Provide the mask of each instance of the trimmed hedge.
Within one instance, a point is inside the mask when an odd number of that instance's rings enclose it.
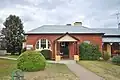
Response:
[[[80,53],[80,59],[85,60],[99,60],[101,56],[101,52],[99,51],[99,47],[95,45],[86,43],[81,43],[79,47],[79,53],[80,51],[79,55]]]
[[[116,56],[115,55],[112,59],[112,62],[115,64],[120,65],[120,55]]]
[[[17,68],[22,70],[23,71],[35,71],[44,70],[46,65],[46,61],[43,55],[41,54],[39,53],[41,52],[35,51],[26,51],[20,55],[17,61]]]
[[[47,60],[51,59],[52,52],[49,50],[43,50],[39,52],[46,58],[44,59],[48,59]]]
[[[108,52],[104,51],[103,54],[103,56],[102,56],[105,61],[109,60],[111,56],[110,55]]]

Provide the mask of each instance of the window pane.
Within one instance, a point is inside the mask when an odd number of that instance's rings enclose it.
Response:
[[[48,50],[50,47],[50,42],[48,40]]]
[[[46,48],[46,39],[41,39],[41,48],[44,48],[42,49]]]

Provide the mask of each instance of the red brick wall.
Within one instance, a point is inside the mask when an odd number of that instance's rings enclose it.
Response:
[[[54,58],[54,52],[55,50],[54,45],[54,41],[61,36],[63,35],[61,34],[62,35],[58,34],[60,35],[54,35],[56,34],[52,35],[48,34],[49,35],[45,34],[40,34],[42,35],[27,35],[27,37],[26,44],[29,45],[33,45],[35,49],[35,46],[36,42],[40,39],[48,39],[49,40],[51,45],[52,51],[53,55],[52,53],[52,58]],[[79,44],[85,41],[90,41],[91,43],[99,45],[100,50],[102,51],[102,36],[100,35],[86,35],[88,34],[84,35],[80,34],[82,35],[75,35],[73,34],[71,35],[75,37],[80,40],[78,42]]]
[[[71,35],[74,36],[80,40],[80,44],[81,43],[85,41],[89,41],[94,44],[99,45],[100,51],[102,51],[102,36],[98,35]]]

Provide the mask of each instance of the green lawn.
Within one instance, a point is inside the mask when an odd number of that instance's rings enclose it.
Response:
[[[0,59],[0,80],[10,80],[7,78],[9,78],[13,70],[16,69],[16,61],[10,60]]]
[[[66,65],[60,64],[47,64],[46,69],[44,71],[30,72],[26,72],[24,73],[25,77],[26,80],[80,80],[75,76],[77,75],[75,75],[68,69]],[[0,59],[0,80],[10,80],[11,77],[10,76],[13,70],[16,69],[16,61],[10,60]]]
[[[104,78],[106,79],[104,80],[120,80],[120,66],[114,65],[114,64],[102,61],[82,61],[78,62],[78,63],[91,71]]]

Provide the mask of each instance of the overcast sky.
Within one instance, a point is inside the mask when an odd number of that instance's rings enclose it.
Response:
[[[29,31],[29,30],[33,29],[42,25],[49,24],[63,24],[72,23],[76,21],[82,21],[84,26],[95,28],[100,27],[108,27],[113,28],[111,27],[117,28],[117,23],[116,14],[119,10],[120,12],[120,0],[0,0],[0,26],[4,26],[2,25],[6,18],[11,14],[19,16],[22,19],[24,26],[25,31]]]

